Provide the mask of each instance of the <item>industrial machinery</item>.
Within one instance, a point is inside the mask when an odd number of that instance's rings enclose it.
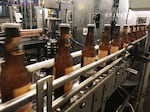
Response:
[[[105,23],[111,23],[113,30],[116,23],[127,23],[128,14],[123,18],[118,14],[126,12],[126,7],[123,7],[121,11],[119,5],[119,0],[73,0],[17,0],[14,4],[13,0],[6,0],[7,7],[4,8],[1,14],[4,16],[5,20],[0,19],[0,23],[7,22],[19,22],[23,28],[41,28],[44,30],[41,34],[42,39],[38,37],[32,37],[22,40],[24,46],[26,67],[32,74],[32,83],[30,91],[5,103],[0,103],[0,112],[11,112],[28,103],[32,103],[33,112],[104,112],[135,112],[142,112],[144,99],[150,72],[149,69],[150,65],[149,52],[150,33],[131,43],[126,47],[114,53],[83,67],[81,67],[80,59],[82,54],[81,50],[84,45],[87,28],[85,27],[89,23],[93,23],[96,25],[95,34],[95,41],[96,45],[94,49],[99,50],[97,45],[101,38],[103,28]],[[71,24],[70,34],[72,42],[71,50],[71,54],[74,59],[74,65],[73,67],[74,71],[64,76],[54,80],[52,72],[52,68],[54,64],[54,58],[57,48],[57,40],[60,33],[59,31],[58,24],[63,22]],[[72,90],[68,92],[56,99],[54,97],[54,91],[59,87],[70,81],[74,82]],[[3,54],[2,50],[5,37],[5,33],[0,33],[0,65],[5,60],[2,60]],[[83,82],[79,83],[79,77],[86,72],[91,70],[94,70],[94,74]],[[107,62],[107,65],[101,69],[97,69],[100,65]],[[19,20],[16,20],[16,15],[21,13]],[[130,9],[134,8],[131,3]],[[112,61],[115,56],[116,60]],[[12,12],[8,14],[4,12]],[[107,7],[104,5],[107,4]],[[2,0],[0,0],[1,4]]]
[[[0,111],[5,112],[13,111],[19,107],[26,104],[26,103],[33,102],[33,110],[39,112],[76,112],[76,111],[83,112],[105,112],[107,102],[116,89],[123,95],[125,94],[123,101],[119,107],[116,111],[121,112],[125,109],[123,108],[129,107],[132,109],[137,109],[141,106],[144,92],[146,90],[141,90],[146,82],[142,81],[149,75],[149,71],[145,71],[149,65],[149,57],[148,59],[149,53],[147,52],[134,52],[140,49],[143,43],[147,42],[147,35],[130,44],[127,48],[119,50],[119,51],[84,67],[80,68],[80,65],[75,65],[73,68],[77,70],[68,75],[55,80],[53,80],[53,76],[50,74],[49,76],[42,78],[32,85],[31,90],[24,94],[5,103],[0,104]],[[101,64],[110,60],[118,55],[118,59],[114,61],[100,70],[95,72],[95,74],[83,82],[79,84],[75,80],[82,74],[92,69],[96,68]],[[53,99],[53,91],[70,80],[74,81],[74,86],[71,91],[56,99]],[[36,71],[42,68],[49,68],[53,66],[54,58],[49,60],[30,65],[27,66],[27,69],[31,72]],[[132,69],[131,63],[138,59],[141,64],[144,59],[144,66],[142,72],[138,71]],[[132,94],[123,87],[130,87],[133,86],[138,94]],[[75,58],[76,57],[81,56],[81,51],[79,51],[71,54]],[[134,74],[139,76],[138,80],[132,81],[131,82],[131,78]],[[132,85],[134,81],[137,84]],[[65,102],[68,104],[64,107]],[[134,97],[134,101],[130,100]],[[130,80],[131,83],[126,83]],[[137,102],[141,102],[138,105]],[[122,94],[120,90],[124,93]]]

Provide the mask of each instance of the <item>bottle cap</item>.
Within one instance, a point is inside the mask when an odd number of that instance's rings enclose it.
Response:
[[[21,29],[21,25],[18,23],[3,23],[2,25],[2,29],[5,31],[6,37],[19,37],[20,33],[19,30]]]
[[[111,24],[106,24],[103,26],[111,26]]]
[[[123,24],[123,26],[130,26],[127,24]]]
[[[1,27],[2,31],[5,31],[6,28],[14,28],[20,30],[21,28],[21,24],[17,23],[2,23]]]
[[[60,22],[59,27],[66,27],[70,28],[70,24],[66,23],[61,23]]]
[[[87,27],[95,27],[95,24],[87,24]]]
[[[122,25],[119,24],[114,25],[120,27]]]
[[[123,27],[128,27],[127,23],[126,25],[123,25]]]

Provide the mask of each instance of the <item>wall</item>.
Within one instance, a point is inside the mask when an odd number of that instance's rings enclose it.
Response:
[[[85,43],[85,36],[83,34],[83,29],[86,28],[87,24],[90,23],[91,23],[92,15],[96,13],[99,13],[101,15],[100,18],[100,27],[101,28],[97,29],[97,34],[95,35],[99,35],[95,38],[97,39],[101,38],[101,33],[103,30],[104,23],[105,24],[110,24],[112,19],[112,10],[113,0],[73,0],[73,28],[76,27],[76,33],[77,31],[75,38],[78,41],[83,44]],[[120,24],[125,24],[129,6],[128,4],[128,0],[120,0],[119,8],[117,18],[117,23]],[[130,11],[128,18],[128,23],[132,23],[133,22],[131,18],[132,18],[136,15]],[[80,47],[75,45],[75,50],[76,48],[79,49],[76,47],[82,48]]]
[[[95,40],[99,40],[101,37],[102,32],[104,27],[104,24],[110,24],[112,19],[112,11],[113,1],[115,0],[73,0],[73,5],[72,3],[73,11],[72,9],[73,17],[72,26],[74,33],[75,31],[74,38],[74,39],[78,41],[79,42],[84,45],[86,36],[84,34],[83,36],[83,31],[87,26],[88,23],[92,23],[92,18],[95,13],[101,14],[100,15],[100,25],[99,29],[96,29],[96,33]],[[129,0],[120,0],[119,5],[119,7],[117,11],[116,23],[121,25],[121,29],[124,24],[136,24],[136,18],[139,17],[144,16],[148,13],[146,12],[138,12],[130,10],[129,9]],[[74,43],[73,44],[73,51],[75,51],[83,48],[81,47],[83,46],[78,45]],[[150,14],[147,15],[148,19],[150,19]],[[94,41],[97,43],[99,42]]]
[[[135,11],[136,17],[147,17],[146,25],[147,24],[148,25],[150,21],[150,11]]]

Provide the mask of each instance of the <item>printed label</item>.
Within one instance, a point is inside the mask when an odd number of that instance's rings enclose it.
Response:
[[[123,43],[123,48],[126,48],[127,44],[128,43]]]
[[[29,91],[31,83],[30,85],[30,83],[22,87],[18,88],[13,91],[13,96],[16,97],[21,95],[27,92],[28,91]]]
[[[117,46],[111,46],[110,52],[111,54],[117,52],[119,49],[119,47]]]
[[[108,51],[100,50],[98,52],[98,57],[99,59],[103,58],[108,55]],[[104,63],[99,66],[102,67],[106,66],[106,63]]]
[[[13,91],[13,96],[16,97],[21,95],[25,93],[30,90],[30,85],[31,85],[29,82],[28,84],[22,87],[18,88]],[[16,112],[31,112],[31,103],[27,104],[18,109]]]
[[[111,46],[110,53],[111,54],[117,52],[119,49],[119,47],[117,46]],[[116,60],[118,58],[116,57],[115,57],[111,60]]]
[[[85,66],[95,61],[97,59],[94,57],[84,57],[83,60],[83,66]]]
[[[71,45],[70,39],[70,35],[68,34],[66,34],[65,37],[65,45],[66,47],[70,47]]]
[[[84,57],[83,60],[83,66],[85,66],[91,63],[95,62],[96,58],[94,57]],[[88,77],[92,74],[94,74],[94,70],[90,70],[90,71],[84,74],[83,75],[83,76]]]
[[[65,93],[71,90],[72,88],[73,82],[71,81],[69,82],[64,85],[64,91]],[[65,69],[65,74],[67,75],[73,71],[73,67],[70,67]]]
[[[108,51],[100,50],[98,52],[98,58],[100,59],[108,55]]]

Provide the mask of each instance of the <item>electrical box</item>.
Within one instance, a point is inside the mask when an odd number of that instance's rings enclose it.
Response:
[[[144,11],[150,10],[150,0],[130,0],[129,7],[131,9],[137,11],[143,11],[146,10]]]

